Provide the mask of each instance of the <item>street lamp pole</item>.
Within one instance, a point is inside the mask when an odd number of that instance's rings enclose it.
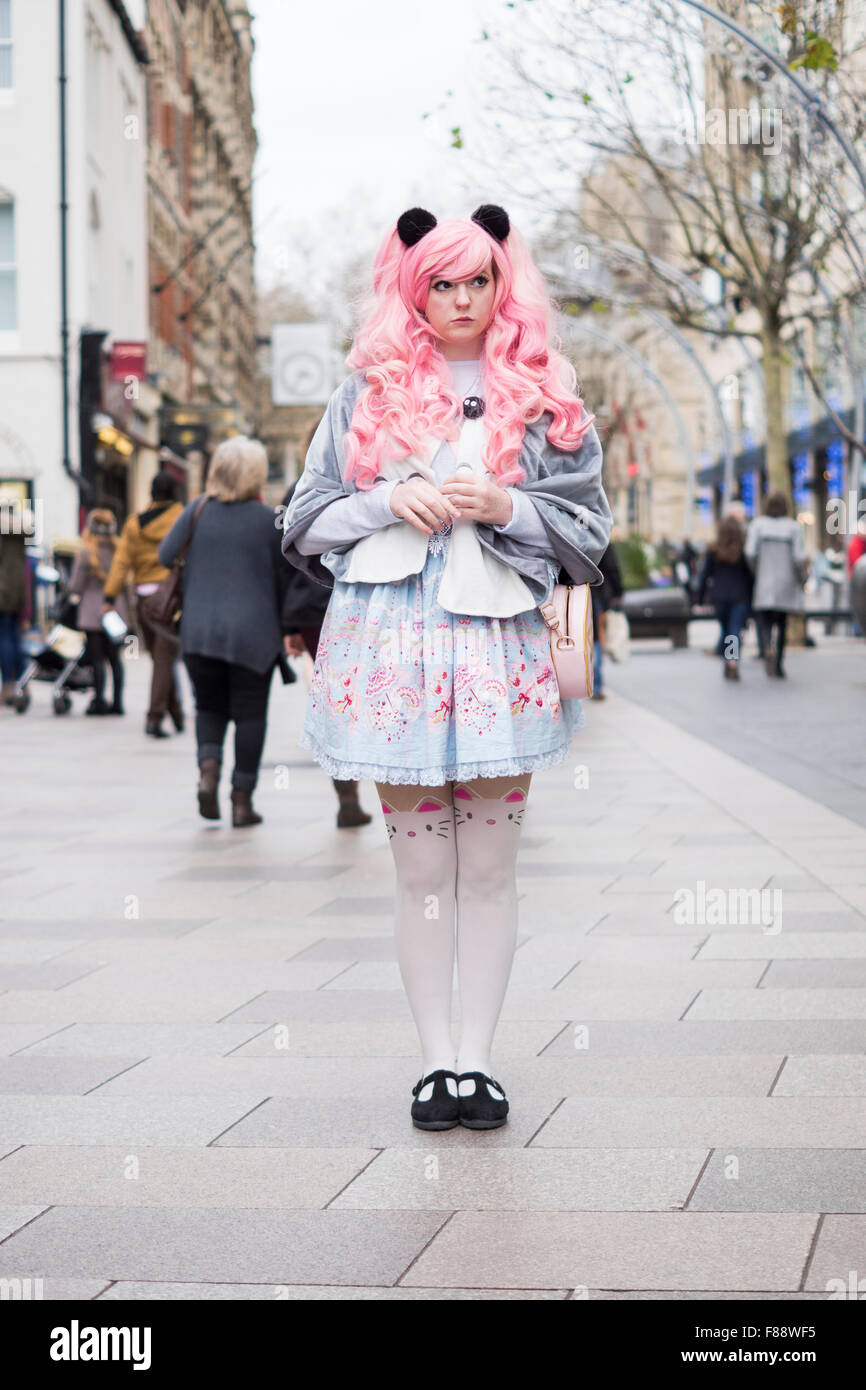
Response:
[[[827,129],[842,149],[855,172],[866,196],[866,170],[853,143],[846,132],[834,122],[826,110],[820,95],[811,90],[786,64],[782,57],[764,44],[750,31],[741,25],[732,17],[696,0],[682,0],[690,7],[736,34],[742,41],[757,51],[779,72],[787,79],[794,88],[802,105]]]

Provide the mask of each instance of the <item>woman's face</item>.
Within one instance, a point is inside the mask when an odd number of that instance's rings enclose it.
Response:
[[[480,357],[484,334],[492,317],[495,286],[491,258],[479,274],[461,281],[450,281],[440,277],[432,280],[424,309],[432,330],[440,340],[440,350],[447,359],[456,360]]]

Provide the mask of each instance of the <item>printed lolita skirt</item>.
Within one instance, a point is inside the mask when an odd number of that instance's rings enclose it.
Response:
[[[549,631],[536,607],[508,619],[453,615],[439,606],[437,595],[447,553],[448,535],[432,535],[423,570],[396,583],[335,583],[321,633],[300,743],[333,778],[438,786],[448,781],[540,770],[565,760],[572,734],[585,723],[579,700],[561,700],[550,658]]]

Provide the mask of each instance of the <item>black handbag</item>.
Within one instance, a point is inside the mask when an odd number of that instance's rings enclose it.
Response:
[[[280,653],[277,659],[277,664],[283,684],[287,685],[295,683],[298,678],[296,673],[291,664],[285,651],[283,649]]]
[[[167,576],[162,580],[155,592],[139,598],[139,610],[153,627],[165,630],[176,636],[179,630],[182,605],[184,564],[199,518],[208,499],[205,494],[200,500],[193,515],[188,536]]]

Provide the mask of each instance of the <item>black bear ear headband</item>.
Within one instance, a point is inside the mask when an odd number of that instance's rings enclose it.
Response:
[[[416,207],[405,211],[397,220],[397,233],[406,247],[412,247],[427,233],[437,225],[437,218],[426,209]],[[499,242],[505,241],[510,232],[510,222],[508,214],[500,205],[485,204],[478,207],[470,218],[480,226]]]

